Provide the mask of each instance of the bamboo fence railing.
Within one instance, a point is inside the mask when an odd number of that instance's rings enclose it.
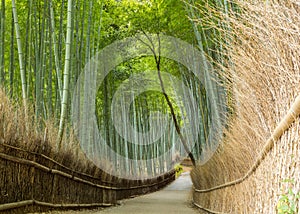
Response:
[[[210,192],[236,185],[241,183],[248,179],[257,169],[261,164],[269,152],[271,151],[275,144],[280,138],[289,128],[294,121],[299,117],[300,113],[300,95],[297,97],[287,113],[276,127],[264,146],[255,162],[254,163],[243,177],[240,178],[223,184],[206,189],[200,189],[194,188],[194,192],[199,194],[204,193]],[[219,214],[224,212],[218,212],[202,206],[198,203],[193,200],[193,204],[200,209],[210,213]]]
[[[107,175],[105,172],[101,172],[96,175],[92,175],[76,171],[69,168],[43,154],[28,151],[0,142],[0,187],[1,191],[0,204],[0,211],[11,212],[17,209],[21,212],[38,211],[43,207],[44,209],[55,208],[82,208],[105,207],[117,204],[117,200],[131,197],[158,190],[170,182],[175,179],[175,171],[173,170],[165,174],[152,179],[138,180],[126,180]]]

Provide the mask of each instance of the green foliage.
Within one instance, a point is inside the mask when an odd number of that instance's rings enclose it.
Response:
[[[184,1],[172,0],[72,0],[72,4],[68,4],[67,0],[62,1],[58,0],[41,1],[27,0],[17,0],[16,7],[20,30],[18,38],[21,43],[19,48],[23,53],[21,57],[24,62],[23,89],[26,85],[26,94],[29,103],[33,103],[37,119],[45,120],[53,117],[57,124],[62,113],[61,103],[66,107],[64,117],[67,123],[71,123],[70,106],[72,99],[72,92],[80,75],[89,59],[95,55],[98,51],[117,40],[136,35],[137,33],[154,34],[158,33],[176,37],[192,44],[197,44],[192,23],[189,18],[189,11]],[[111,104],[114,93],[118,90],[120,85],[128,83],[130,75],[135,75],[145,71],[154,71],[146,81],[158,80],[156,63],[153,57],[138,57],[122,63],[115,68],[107,75],[96,96],[96,113],[99,125],[105,132],[105,138],[117,146],[124,145],[115,132],[111,120]],[[21,100],[22,85],[18,55],[18,49],[12,14],[12,0],[0,0],[0,83],[16,102]],[[205,142],[208,135],[209,115],[209,106],[205,88],[194,75],[179,63],[162,57],[160,63],[161,72],[167,72],[180,80],[193,91],[196,101],[201,107],[201,115],[203,122],[199,128],[202,135],[199,141]],[[146,133],[150,126],[149,120],[150,112],[158,111],[170,116],[171,112],[162,93],[150,90],[135,97],[135,104],[130,107],[130,121],[136,129]],[[180,127],[185,123],[187,115],[181,103],[177,102],[176,92],[171,84],[165,82],[165,88],[168,92]],[[133,83],[142,87],[148,84],[142,78]],[[176,135],[169,134],[162,142],[170,142]],[[131,152],[142,154],[144,150],[137,149]],[[68,5],[71,12],[69,22],[67,18]],[[194,150],[199,154],[200,146]],[[69,29],[69,38],[67,38],[67,29]],[[155,153],[163,153],[165,149]],[[63,69],[69,63],[68,69]],[[62,96],[64,90],[66,96]],[[216,36],[211,33],[211,37]],[[120,151],[125,153],[130,151]]]
[[[183,168],[180,164],[176,164],[174,167],[175,171],[175,174],[176,178],[180,176],[183,171]]]
[[[120,1],[110,0],[105,0],[103,4],[103,17],[102,24],[103,32],[102,39],[108,44],[118,39],[134,35],[139,32],[156,33],[163,33],[177,37],[187,41],[192,42],[193,40],[192,27],[188,18],[183,2],[176,0],[150,0],[146,1],[124,0]]]
[[[294,192],[293,189],[294,180],[292,179],[286,179],[281,182],[287,183],[289,187],[288,188],[287,190],[283,190],[281,195],[280,196],[277,206],[277,210],[278,214],[294,214],[298,213],[299,209],[298,204],[299,206],[300,192]]]

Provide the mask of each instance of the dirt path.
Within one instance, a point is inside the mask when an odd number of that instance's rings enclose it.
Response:
[[[62,212],[65,214],[74,214],[76,213],[81,214],[85,213],[92,214],[141,214],[192,214],[199,213],[192,206],[189,197],[192,184],[190,177],[189,172],[184,172],[178,179],[168,186],[162,190],[149,194],[134,198],[121,201],[121,205],[114,207],[101,210],[75,211]],[[51,212],[54,213],[63,213],[61,212]]]

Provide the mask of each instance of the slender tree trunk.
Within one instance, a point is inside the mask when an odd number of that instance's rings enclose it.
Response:
[[[9,72],[9,90],[10,98],[13,98],[14,93],[14,89],[13,85],[14,81],[14,60],[15,62],[14,53],[14,26],[13,15],[12,13],[11,25],[11,29],[10,46],[10,58],[9,63],[10,61]]]
[[[35,107],[36,111],[36,119],[38,119],[38,120],[43,117],[44,103],[44,88],[45,68],[45,53],[46,55],[45,48],[45,19],[43,18],[38,22],[42,21],[41,22],[41,27],[39,31],[39,44],[37,50],[38,56],[37,61],[36,82],[36,103]],[[42,13],[44,18],[45,16],[46,18],[47,4],[44,4],[43,13]],[[40,128],[42,127],[37,127]]]
[[[1,44],[0,49],[0,86],[5,86],[5,75],[4,68],[5,60],[4,56],[5,48],[5,0],[2,0],[1,4],[0,19],[0,39]]]
[[[31,50],[31,32],[32,28],[31,24],[32,20],[31,16],[32,10],[32,0],[29,0],[28,3],[28,9],[26,29],[25,47],[25,53],[24,60],[25,58],[24,68],[25,72],[27,75],[27,86],[26,90],[27,98],[29,98],[30,82],[31,75],[29,74],[32,72],[27,72],[27,70],[30,70],[31,64],[31,58],[30,54]]]
[[[39,103],[40,99],[40,76],[39,78],[40,72],[40,52],[40,48],[39,43],[40,45],[39,39],[40,25],[39,6],[38,4],[40,3],[39,1],[35,1],[33,14],[34,20],[33,24],[34,26],[34,31],[33,29],[34,35],[33,43],[34,49],[33,48],[34,56],[34,76],[33,87],[35,91],[34,95],[35,105],[35,110],[36,118],[37,118],[40,111]]]
[[[25,107],[26,105],[26,101],[27,97],[26,90],[26,77],[24,68],[22,46],[20,32],[18,21],[18,17],[16,7],[15,0],[12,0],[12,7],[14,23],[15,27],[17,44],[18,49],[19,63],[21,79],[22,87],[22,96],[24,103]]]
[[[64,68],[64,72],[63,77],[64,75],[63,95],[61,105],[61,114],[59,126],[58,141],[58,148],[60,148],[65,125],[65,123],[67,116],[67,105],[68,103],[69,85],[70,62],[71,54],[70,56],[71,50],[71,43],[72,23],[72,0],[68,0],[67,22],[67,29],[66,42],[65,63]]]
[[[139,40],[143,43],[150,48],[150,49],[153,54],[155,60],[157,72],[161,87],[163,95],[171,112],[172,117],[175,127],[177,134],[178,134],[182,144],[184,147],[184,148],[191,160],[193,165],[194,165],[195,167],[196,163],[195,159],[192,153],[189,149],[186,141],[184,137],[181,132],[181,131],[174,109],[173,105],[168,96],[165,90],[164,84],[161,75],[160,67],[161,59],[161,55],[160,51],[161,47],[159,34],[157,34],[158,40],[158,53],[159,51],[158,55],[155,50],[155,46],[153,42],[145,32],[142,33],[146,36],[146,37],[150,43],[150,44],[147,43],[142,40]]]
[[[170,100],[165,90],[164,84],[161,76],[160,65],[161,60],[160,51],[160,39],[158,34],[159,49],[159,53],[158,56],[156,55],[154,47],[153,46],[154,55],[156,63],[157,72],[160,83],[160,84],[162,91],[163,94],[166,100],[168,105],[171,112],[172,117],[176,130],[177,134],[178,134],[181,141],[184,147],[184,148],[191,160],[193,165],[195,166],[196,164],[195,159],[192,153],[189,149],[186,141],[183,135],[182,135],[180,127],[178,122],[177,119],[172,102]]]
[[[57,80],[58,84],[59,98],[61,101],[62,97],[62,87],[61,72],[61,68],[59,55],[58,50],[56,37],[55,32],[55,22],[54,17],[53,4],[52,0],[49,0],[50,12],[50,17],[51,23],[50,28],[53,45],[54,52],[54,56],[56,71]]]
[[[63,24],[64,14],[65,0],[62,0],[61,2],[61,6],[59,18],[59,28],[58,39],[56,43],[57,45],[57,56],[59,64],[59,69],[55,71],[63,72],[62,71],[62,64],[61,60],[62,58],[61,54],[62,56],[63,30]],[[58,120],[59,116],[60,118],[61,108],[63,89],[62,82],[61,80],[61,91],[57,91],[57,94],[55,102],[55,116]],[[56,73],[57,77],[56,79],[57,88],[59,88],[59,77],[62,81],[62,75],[63,74]],[[53,30],[55,30],[54,28]],[[54,18],[54,15],[53,16]]]
[[[53,116],[53,99],[52,101],[53,95],[53,86],[52,81],[53,83],[53,77],[52,73],[53,69],[53,63],[52,65],[53,59],[53,54],[52,45],[53,47],[52,40],[53,42],[52,34],[53,36],[51,29],[52,31],[51,22],[51,15],[49,15],[47,21],[47,25],[48,25],[46,29],[47,29],[48,47],[47,45],[49,52],[49,65],[48,72],[47,93],[47,116],[48,118],[52,116]],[[51,0],[49,0],[47,10],[48,14],[51,14]]]
[[[186,141],[181,132],[181,130],[178,122],[175,113],[173,105],[168,96],[165,90],[163,81],[161,76],[160,65],[160,56],[158,56],[158,60],[156,60],[157,68],[158,75],[162,91],[163,94],[166,100],[168,105],[171,112],[172,117],[176,130],[177,134],[178,134],[181,141],[183,145],[185,150],[188,154],[191,160],[193,165],[195,166],[196,164],[195,159],[192,153],[189,149]]]

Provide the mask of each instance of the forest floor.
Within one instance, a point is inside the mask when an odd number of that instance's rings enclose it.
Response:
[[[180,177],[163,189],[159,191],[131,199],[121,200],[119,206],[103,209],[75,211],[53,211],[49,213],[54,214],[81,214],[85,213],[90,214],[165,214],[167,213],[174,214],[178,213],[191,214],[199,213],[192,205],[190,197],[192,185],[189,170],[184,170]]]

